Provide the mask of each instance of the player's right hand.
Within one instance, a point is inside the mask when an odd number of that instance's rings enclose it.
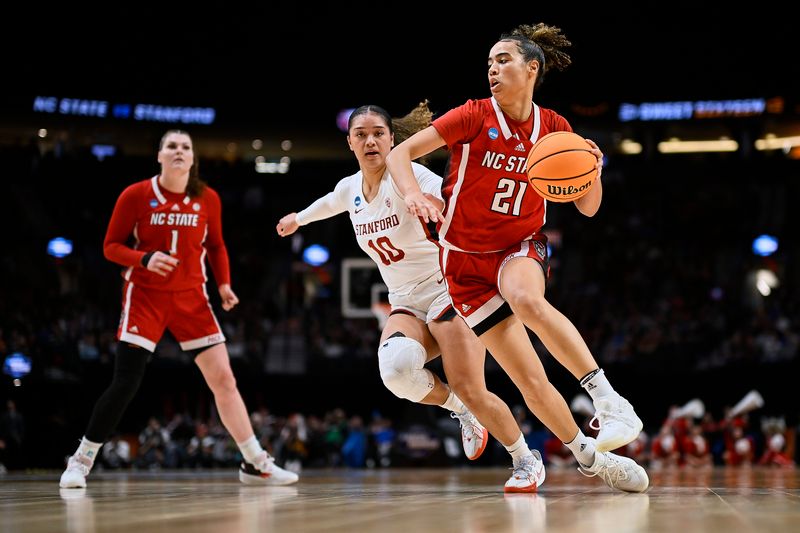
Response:
[[[154,272],[165,277],[175,270],[179,263],[178,259],[160,251],[155,251],[146,265],[147,270]]]
[[[276,226],[276,230],[279,236],[284,237],[292,234],[298,230],[299,226],[296,220],[297,213],[294,212],[282,217]]]

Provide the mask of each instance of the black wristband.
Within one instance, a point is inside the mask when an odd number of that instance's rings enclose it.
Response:
[[[147,268],[147,266],[150,260],[154,254],[156,252],[149,252],[144,255],[141,260],[141,266],[145,268]]]

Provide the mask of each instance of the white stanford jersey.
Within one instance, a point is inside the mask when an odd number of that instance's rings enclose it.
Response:
[[[341,180],[332,192],[321,198],[297,215],[298,224],[303,225],[348,211],[359,246],[373,259],[379,268],[380,274],[390,293],[397,295],[407,295],[422,281],[440,272],[438,246],[421,219],[408,213],[405,202],[397,191],[388,171],[383,176],[378,193],[369,203],[365,200],[362,184],[362,171]],[[442,179],[424,166],[412,162],[413,170],[422,191],[429,193],[441,199],[441,189]]]
[[[541,108],[534,103],[530,119],[523,122],[517,122],[504,115],[493,96],[489,99],[472,100],[450,111],[431,123],[450,149],[450,158],[442,192],[446,202],[445,217],[439,228],[440,242],[444,247],[464,252],[485,252],[502,251],[525,240],[540,230],[545,221],[546,201],[531,188],[525,171],[527,156],[533,144],[544,135],[556,131],[573,131],[567,121],[552,110]]]

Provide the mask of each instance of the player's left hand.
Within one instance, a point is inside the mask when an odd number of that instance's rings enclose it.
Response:
[[[427,199],[421,191],[416,191],[406,195],[405,200],[408,212],[413,215],[418,217],[422,217],[425,223],[432,221],[437,222],[444,219],[441,213],[428,198]]]
[[[587,138],[586,140],[592,148],[591,152],[597,159],[596,170],[597,168],[597,178],[599,179],[602,173],[603,165],[604,161],[602,152],[597,144],[592,140]]]
[[[423,193],[426,199],[428,199],[435,207],[439,212],[443,211],[445,204],[442,200],[429,193]]]
[[[232,290],[230,284],[223,284],[218,287],[219,292],[222,302],[222,308],[226,311],[230,311],[233,307],[239,303],[239,299]]]

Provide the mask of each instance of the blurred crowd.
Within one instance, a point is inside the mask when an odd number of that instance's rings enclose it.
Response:
[[[800,251],[784,245],[771,258],[754,257],[750,248],[753,237],[762,232],[777,235],[783,244],[797,239],[798,213],[787,206],[799,186],[781,162],[712,160],[645,166],[612,159],[604,172],[604,205],[595,219],[584,219],[569,205],[550,206],[547,219],[553,267],[548,287],[551,301],[573,320],[601,364],[638,409],[652,437],[631,454],[665,464],[694,464],[701,436],[705,442],[700,462],[743,462],[780,461],[794,443],[789,437],[799,420],[790,377],[798,374]],[[340,261],[348,257],[362,257],[345,216],[305,228],[296,240],[278,240],[273,228],[280,215],[306,206],[356,169],[351,162],[293,162],[289,176],[255,174],[251,160],[204,160],[199,170],[222,197],[224,234],[231,259],[233,287],[243,302],[233,313],[219,313],[236,375],[261,437],[282,461],[315,466],[382,464],[404,446],[434,447],[453,459],[429,418],[405,408],[381,386],[375,355],[378,332],[375,319],[352,319],[341,315]],[[0,257],[0,358],[20,352],[32,359],[32,372],[16,386],[3,375],[0,400],[13,400],[4,417],[26,416],[28,441],[37,442],[57,431],[65,450],[35,450],[22,459],[7,459],[21,432],[4,419],[0,447],[7,466],[54,466],[57,454],[69,451],[89,417],[88,409],[108,382],[114,356],[121,287],[120,269],[102,258],[102,241],[114,202],[123,187],[156,173],[155,160],[118,154],[99,161],[86,148],[33,143],[1,148],[9,200],[0,213],[7,252]],[[150,364],[144,390],[122,423],[118,464],[178,466],[235,464],[235,451],[214,421],[191,358],[166,338]],[[702,395],[715,411],[724,407],[723,399],[755,387],[770,393],[764,415],[784,419],[783,430],[755,428],[725,420],[657,425],[665,410],[679,398]],[[534,338],[553,382],[568,397],[579,389]],[[330,247],[331,259],[314,268],[301,262],[302,247],[315,241]],[[486,383],[511,404],[517,401],[490,357]],[[59,259],[46,255],[47,242],[58,235],[73,240],[72,255]],[[774,273],[781,284],[765,295],[754,283],[752,274],[760,268]],[[161,446],[131,436],[148,420],[151,433],[168,437]],[[400,444],[394,426],[424,428]],[[736,451],[743,439],[750,439],[750,452]],[[331,405],[340,405],[351,415],[332,414]],[[435,160],[431,167],[441,173],[444,161]],[[163,423],[154,418],[170,413]],[[298,413],[328,413],[317,417]]]
[[[251,413],[251,420],[260,443],[287,469],[298,472],[305,468],[382,468],[407,466],[430,467],[475,464],[483,466],[506,466],[511,461],[502,445],[492,437],[483,456],[474,462],[468,461],[463,453],[459,426],[444,410],[433,407],[415,406],[424,414],[421,420],[396,426],[392,420],[375,410],[367,420],[338,408],[326,412],[321,416],[292,413],[287,416],[276,416],[264,407]],[[748,413],[732,416],[728,413],[716,421],[709,412],[696,419],[692,414],[681,415],[675,406],[658,432],[650,435],[644,431],[637,440],[616,451],[651,469],[704,468],[719,465],[741,468],[756,466],[794,469],[799,451],[796,445],[797,428],[788,427],[784,418],[759,417],[756,424]],[[154,415],[138,433],[115,433],[102,448],[97,464],[98,469],[125,470],[236,468],[242,459],[238,447],[216,417],[199,420],[184,412],[165,421]],[[572,452],[520,406],[514,406],[513,412],[529,445],[540,450],[546,464],[552,468],[578,467]],[[0,418],[0,463],[20,469],[20,458],[25,442],[25,422],[9,401],[7,413]],[[597,435],[587,414],[582,428],[587,435]],[[0,473],[5,473],[6,467],[0,466]]]

